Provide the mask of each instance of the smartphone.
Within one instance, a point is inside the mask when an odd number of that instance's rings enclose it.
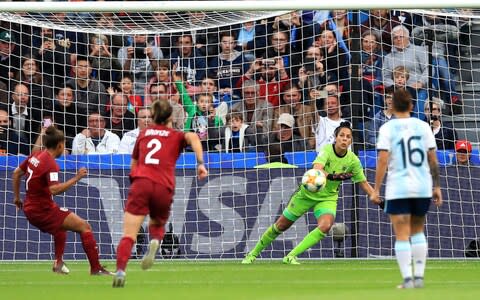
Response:
[[[271,65],[275,65],[275,60],[273,59],[262,59],[262,64],[267,66]]]
[[[42,125],[45,128],[47,128],[52,125],[52,120],[49,118],[45,118],[44,120],[43,118]]]
[[[105,44],[103,40],[102,39],[98,39],[98,38],[95,40],[95,44],[98,45],[104,45]]]

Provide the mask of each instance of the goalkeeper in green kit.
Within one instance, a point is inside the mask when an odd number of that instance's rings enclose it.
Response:
[[[352,130],[349,122],[343,122],[334,130],[335,140],[334,144],[325,145],[316,158],[313,163],[313,168],[320,170],[325,173],[327,180],[325,187],[316,193],[309,192],[301,185],[292,196],[288,205],[276,222],[265,231],[256,245],[246,256],[243,260],[241,264],[252,264],[261,251],[269,245],[283,232],[289,228],[299,218],[312,208],[317,221],[317,227],[313,230],[291,251],[283,259],[283,263],[288,264],[300,264],[297,260],[297,256],[316,244],[326,236],[334,222],[336,213],[339,188],[341,181],[351,179],[361,187],[369,196],[373,194],[374,190],[367,181],[361,164],[358,158],[349,148],[352,143]]]

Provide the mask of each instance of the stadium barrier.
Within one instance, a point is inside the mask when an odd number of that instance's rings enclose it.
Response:
[[[266,162],[264,157],[255,153],[223,154],[205,154],[210,173],[208,180],[199,182],[195,178],[195,163],[193,153],[184,153],[178,163],[183,167],[176,170],[176,192],[171,217],[174,233],[179,236],[182,258],[239,258],[254,245],[260,234],[275,221],[298,186],[300,177],[313,160],[315,153],[287,153],[287,160],[298,162],[298,168],[258,169],[253,167]],[[114,258],[116,246],[121,236],[123,209],[129,186],[128,176],[130,159],[128,155],[87,155],[57,160],[64,171],[61,180],[68,180],[78,168],[84,166],[89,169],[89,175],[63,195],[55,198],[59,205],[69,208],[90,222],[95,233],[102,258]],[[480,187],[480,169],[451,167],[444,163],[441,169],[442,186],[445,198],[450,200],[439,209],[433,209],[428,217],[427,232],[430,257],[464,257],[468,242],[480,237],[480,202],[471,191],[473,187]],[[393,235],[386,215],[349,182],[345,182],[341,188],[336,221],[345,223],[351,230],[342,246],[346,257],[373,257],[393,255]],[[29,224],[21,212],[17,212],[13,202],[11,183],[12,171],[24,157],[0,157],[0,186],[6,191],[4,199],[0,203],[1,229],[0,260],[35,260],[52,258],[53,248],[50,235],[42,233]],[[262,257],[276,258],[281,257],[316,226],[316,221],[310,212],[262,253]],[[312,258],[334,258],[336,245],[329,236],[303,255]],[[79,236],[69,233],[65,259],[85,259]],[[367,179],[373,183],[375,171],[371,163],[373,152],[359,153],[366,168]],[[451,157],[448,152],[438,152],[441,157]]]

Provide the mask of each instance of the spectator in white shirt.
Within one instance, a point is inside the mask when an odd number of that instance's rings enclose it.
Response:
[[[118,152],[123,154],[127,153],[130,154],[132,153],[138,136],[141,131],[149,126],[152,122],[152,114],[149,108],[144,107],[139,110],[137,114],[137,128],[133,130],[126,132],[123,136],[121,140]]]
[[[105,129],[105,118],[98,113],[94,112],[88,116],[88,128],[84,129],[81,133],[77,134],[74,139],[72,145],[72,154],[100,154],[117,153],[121,139],[115,134],[110,131]]]
[[[335,141],[334,131],[340,124],[340,123],[346,121],[341,117],[339,95],[330,93],[329,94],[326,100],[327,117],[319,117],[319,121],[315,129],[316,152],[319,152],[325,144],[331,144]]]

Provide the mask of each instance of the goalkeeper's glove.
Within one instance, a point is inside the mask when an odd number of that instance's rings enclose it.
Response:
[[[341,181],[349,179],[354,175],[351,173],[339,173],[337,174],[329,174],[327,175],[327,179],[334,181]]]

